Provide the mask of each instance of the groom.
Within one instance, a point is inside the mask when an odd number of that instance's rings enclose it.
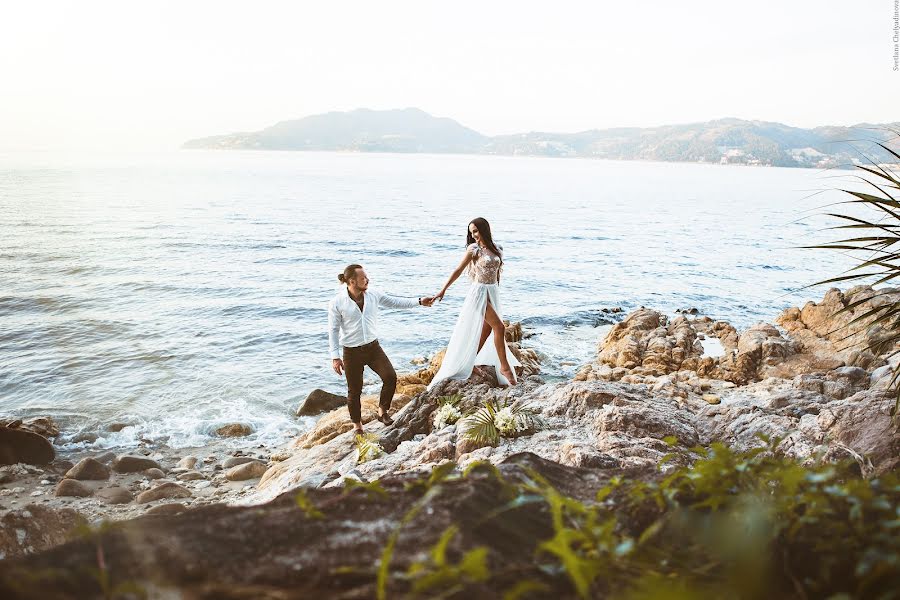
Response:
[[[395,370],[377,340],[378,307],[391,308],[411,308],[419,305],[430,307],[435,299],[430,297],[414,299],[391,296],[368,288],[369,280],[361,265],[351,264],[337,278],[348,286],[330,301],[328,309],[329,335],[329,347],[334,371],[339,375],[345,372],[348,387],[347,402],[355,433],[364,434],[361,418],[361,397],[364,367],[368,366],[377,373],[383,383],[379,403],[378,420],[387,425],[394,424],[388,413],[396,387],[397,378]],[[343,360],[339,349],[343,345]]]

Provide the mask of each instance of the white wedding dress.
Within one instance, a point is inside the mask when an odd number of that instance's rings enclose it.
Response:
[[[487,365],[495,367],[498,380],[501,385],[509,385],[509,381],[500,372],[501,363],[494,342],[494,335],[492,331],[479,352],[478,347],[488,302],[502,321],[502,315],[500,303],[498,277],[501,259],[487,249],[479,247],[475,242],[466,248],[473,256],[469,271],[471,282],[457,322],[452,334],[441,366],[428,387],[429,391],[444,379],[469,379],[475,365]],[[514,369],[521,364],[512,353],[504,341],[509,366]],[[502,247],[498,246],[498,250],[502,251]]]

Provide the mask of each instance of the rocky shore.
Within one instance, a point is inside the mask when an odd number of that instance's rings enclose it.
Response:
[[[537,472],[574,496],[586,498],[613,477],[651,478],[698,459],[698,449],[719,442],[741,452],[775,441],[775,453],[808,465],[850,460],[864,478],[887,473],[900,468],[900,432],[890,416],[897,397],[888,389],[897,346],[889,344],[874,353],[866,348],[888,337],[883,330],[847,324],[881,303],[900,300],[900,290],[857,287],[846,292],[830,289],[821,301],[781,312],[774,324],[760,323],[740,333],[728,323],[686,313],[671,317],[644,307],[625,316],[599,342],[597,356],[570,381],[547,383],[541,379],[539,357],[523,344],[521,326],[510,325],[506,338],[524,366],[518,386],[500,389],[491,370],[478,370],[468,382],[446,381],[429,392],[424,390],[441,363],[440,353],[416,372],[401,376],[394,402],[394,426],[375,422],[375,398],[363,399],[363,419],[383,452],[361,463],[344,407],[325,412],[314,428],[286,447],[238,456],[197,456],[158,450],[132,456],[86,456],[77,461],[0,467],[0,553],[0,588],[16,597],[37,597],[29,586],[10,587],[11,577],[22,569],[62,569],[69,574],[53,581],[59,597],[80,597],[70,592],[89,581],[84,573],[98,562],[94,538],[62,543],[78,523],[109,519],[122,521],[103,541],[119,579],[157,588],[191,590],[185,597],[300,597],[330,589],[336,597],[372,597],[375,583],[371,567],[413,506],[430,516],[416,521],[419,540],[399,536],[393,561],[407,567],[452,524],[496,505],[496,478],[467,478],[454,483],[455,495],[422,501],[408,485],[445,468],[457,473],[475,465],[493,463],[505,477],[520,481]],[[462,434],[460,423],[435,427],[435,413],[453,395],[456,409],[465,414],[485,405],[533,410],[540,424],[489,443]],[[504,546],[515,556],[515,536],[462,526],[462,540]],[[319,394],[309,400],[306,414],[333,407],[338,400]],[[348,485],[371,489],[372,493],[348,494]],[[845,312],[849,297],[866,301]]]

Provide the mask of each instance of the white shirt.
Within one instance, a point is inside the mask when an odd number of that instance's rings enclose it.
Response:
[[[358,347],[377,340],[377,330],[378,308],[411,308],[419,305],[419,298],[404,298],[393,296],[371,289],[364,292],[364,303],[362,312],[345,287],[330,301],[328,309],[329,339],[329,348],[332,359],[341,358],[340,347]],[[341,330],[340,342],[337,341]]]

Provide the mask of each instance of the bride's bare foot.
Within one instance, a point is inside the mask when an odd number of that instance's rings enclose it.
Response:
[[[500,370],[501,375],[506,378],[509,382],[511,386],[516,386],[517,382],[515,374],[511,367],[507,366],[508,367],[501,367]]]

